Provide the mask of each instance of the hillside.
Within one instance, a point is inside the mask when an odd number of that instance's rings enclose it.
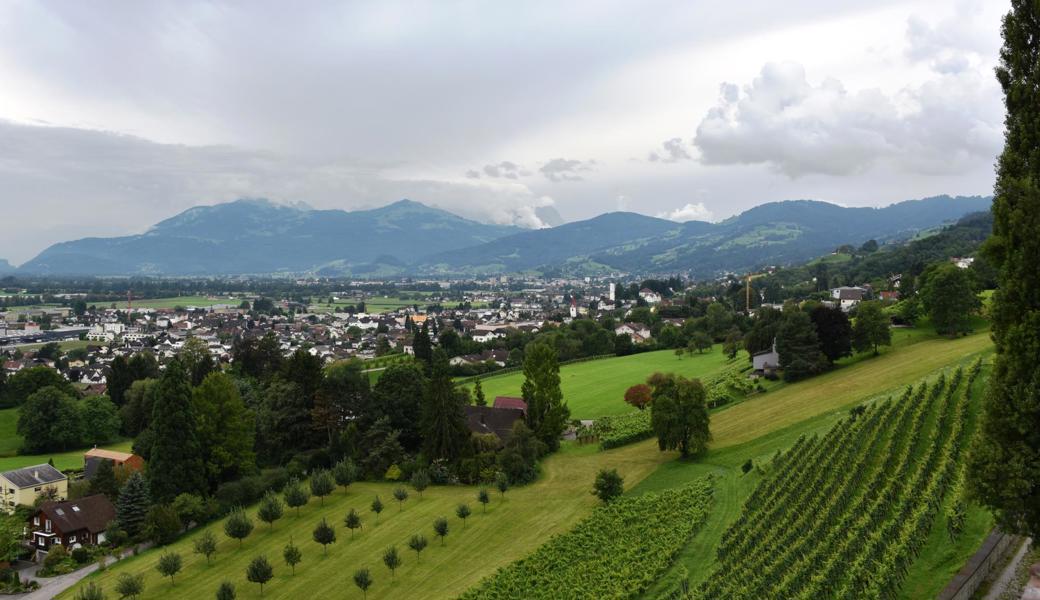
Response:
[[[10,273],[15,271],[15,267],[10,264],[6,259],[0,259],[0,274]]]
[[[319,210],[281,205],[261,200],[239,200],[231,203],[196,207],[161,222],[143,234],[116,238],[90,238],[55,244],[22,266],[19,271],[36,274],[149,274],[182,275],[251,274],[286,272],[314,272],[327,275],[349,274],[357,272],[399,271],[414,257],[483,243],[519,231],[516,227],[482,224],[406,199],[378,209],[348,212],[340,210]]]
[[[938,197],[900,202],[884,208],[848,208],[824,202],[805,200],[767,203],[716,224],[695,221],[679,224],[629,213],[613,213],[551,229],[524,232],[472,248],[443,253],[424,268],[441,272],[485,272],[559,268],[579,272],[606,268],[630,272],[665,272],[688,271],[695,276],[708,276],[727,271],[744,271],[765,265],[802,262],[829,251],[842,244],[904,239],[920,232],[956,220],[969,213],[988,210],[991,197]]]

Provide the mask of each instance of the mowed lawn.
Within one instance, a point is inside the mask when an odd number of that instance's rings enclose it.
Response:
[[[242,303],[243,298],[235,297],[219,297],[195,295],[152,299],[133,299],[133,306],[136,308],[150,308],[155,309],[193,306],[194,307],[207,307],[226,304],[233,306],[237,306]],[[126,302],[125,299],[116,303],[119,308],[125,307]]]
[[[613,357],[565,365],[560,368],[561,384],[564,399],[570,408],[572,419],[592,419],[626,413],[634,409],[624,402],[624,393],[630,386],[645,382],[648,376],[656,372],[673,372],[690,378],[707,376],[722,370],[730,363],[717,344],[710,352],[677,357],[672,350],[650,352],[621,357]],[[482,389],[489,403],[497,396],[520,396],[524,378],[522,372],[513,372],[506,375],[494,376],[481,380]],[[742,353],[734,360],[746,363],[746,354]]]
[[[313,498],[298,517],[288,511],[271,532],[261,522],[241,546],[223,535],[223,521],[207,526],[219,537],[219,549],[211,565],[192,553],[192,541],[200,532],[196,531],[167,549],[181,554],[185,567],[173,586],[154,570],[162,550],[154,549],[125,560],[99,574],[91,576],[113,598],[114,583],[120,572],[144,573],[146,586],[142,599],[212,599],[219,584],[226,579],[235,583],[239,598],[260,598],[259,586],[246,581],[245,567],[255,556],[264,555],[274,564],[275,578],[264,588],[264,599],[363,598],[351,579],[355,569],[369,568],[376,582],[368,592],[369,600],[409,598],[453,598],[498,568],[528,554],[551,536],[568,530],[597,503],[590,491],[596,472],[602,467],[616,468],[631,485],[646,477],[660,462],[675,458],[675,452],[660,453],[651,441],[607,452],[599,452],[596,445],[579,446],[568,442],[560,452],[544,461],[542,477],[534,484],[508,491],[503,499],[495,490],[485,515],[476,499],[477,488],[468,486],[430,487],[421,499],[409,488],[411,495],[400,512],[391,492],[397,485],[384,483],[354,483],[345,494],[340,488],[321,505]],[[336,528],[337,541],[323,558],[321,547],[312,540],[312,530],[323,517]],[[282,550],[291,537],[305,554],[294,577],[282,559]],[[393,579],[382,561],[383,550],[395,544],[404,562]],[[342,520],[350,508],[360,511],[364,528],[353,541]],[[420,561],[406,546],[408,538],[415,533],[423,533],[430,542]],[[434,519],[444,516],[449,520],[450,530],[443,547],[431,528]],[[377,524],[368,506],[378,493],[386,507]],[[461,501],[469,504],[473,513],[464,527],[454,510]],[[76,587],[58,597],[74,598]]]
[[[21,437],[17,433],[17,423],[19,416],[19,412],[17,408],[11,408],[7,409],[0,409],[0,456],[7,456],[15,454],[21,445]]]
[[[0,409],[0,472],[26,466],[45,463],[52,459],[56,467],[61,470],[83,468],[83,455],[86,449],[80,449],[64,452],[33,455],[17,455],[23,439],[17,433],[17,423],[20,410],[16,408]],[[131,440],[127,440],[103,446],[108,449],[123,451],[129,451],[132,444]]]

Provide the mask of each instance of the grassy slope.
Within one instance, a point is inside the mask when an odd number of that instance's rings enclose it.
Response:
[[[622,357],[615,357],[565,365],[561,369],[561,382],[564,399],[570,408],[572,418],[589,419],[626,413],[634,410],[623,401],[624,391],[632,385],[645,382],[646,378],[656,371],[673,372],[690,377],[703,377],[718,371],[727,365],[726,358],[717,345],[711,352],[676,357],[673,351],[668,350],[644,353]],[[520,396],[520,388],[523,381],[522,373],[514,372],[510,374],[483,379],[481,384],[489,403],[497,396]],[[745,355],[737,360],[747,360]]]
[[[392,497],[393,485],[377,483],[354,484],[346,495],[339,490],[321,506],[313,499],[298,519],[289,513],[271,533],[259,526],[240,549],[222,534],[222,523],[211,525],[221,542],[212,567],[191,553],[193,535],[176,543],[171,549],[181,553],[186,563],[175,587],[160,579],[154,568],[160,551],[148,551],[94,577],[111,594],[117,574],[128,571],[146,574],[146,591],[141,600],[163,598],[211,598],[221,580],[233,580],[241,598],[259,598],[259,587],[245,581],[245,566],[253,557],[264,553],[275,566],[275,579],[265,587],[264,598],[305,598],[317,592],[336,590],[335,597],[361,598],[350,578],[355,568],[369,567],[375,580],[369,600],[385,598],[446,598],[455,596],[501,566],[529,553],[552,535],[566,531],[590,511],[596,501],[589,492],[595,472],[603,465],[618,469],[628,481],[640,481],[662,461],[675,457],[673,453],[659,453],[650,441],[608,452],[598,452],[595,445],[578,446],[567,444],[562,452],[545,461],[543,477],[533,485],[508,491],[503,501],[495,491],[486,516],[482,514],[473,487],[434,487],[426,491],[424,499],[409,498],[400,514]],[[323,516],[336,526],[338,539],[325,559],[310,534]],[[291,536],[304,552],[304,560],[294,578],[281,560],[282,549]],[[382,550],[395,543],[405,560],[393,583],[381,560]],[[363,514],[365,529],[353,542],[341,521],[351,506]],[[419,563],[405,545],[410,535],[422,532],[432,542]],[[448,516],[451,529],[443,549],[432,532],[432,521],[439,516]],[[378,525],[373,526],[369,504],[377,492],[387,506]],[[464,530],[453,512],[458,502],[468,502],[474,512]],[[73,598],[74,589],[58,597]]]
[[[64,452],[32,455],[12,455],[0,457],[0,471],[4,471],[47,462],[53,460],[55,467],[61,470],[79,469],[83,468],[83,458],[86,448]],[[129,452],[133,441],[127,440],[103,446],[106,449]]]
[[[472,487],[432,488],[423,501],[409,500],[403,513],[397,514],[391,497],[392,484],[358,483],[346,497],[340,492],[321,509],[312,501],[299,521],[287,516],[273,534],[258,530],[238,552],[221,534],[222,523],[211,525],[222,539],[215,565],[208,567],[191,554],[191,536],[172,546],[185,558],[185,570],[175,588],[160,580],[154,568],[160,552],[151,550],[95,577],[110,591],[116,576],[126,570],[145,573],[148,588],[143,598],[181,598],[210,597],[222,579],[234,580],[242,598],[260,597],[258,587],[245,582],[244,567],[254,556],[265,553],[276,566],[276,579],[266,587],[265,598],[299,598],[324,589],[342,589],[346,598],[359,596],[348,579],[355,568],[369,567],[378,583],[370,590],[373,599],[407,597],[442,598],[456,595],[495,569],[530,552],[552,534],[564,531],[588,513],[595,501],[588,492],[596,471],[605,466],[618,469],[636,493],[673,486],[712,471],[724,476],[718,492],[719,501],[705,528],[679,556],[680,563],[702,571],[710,562],[714,545],[753,485],[756,475],[738,478],[739,466],[748,457],[768,458],[778,448],[788,447],[803,432],[826,429],[846,407],[889,388],[893,390],[989,346],[988,336],[982,334],[956,340],[933,339],[898,346],[879,357],[857,361],[831,375],[781,387],[713,415],[714,442],[708,456],[697,462],[674,461],[675,454],[658,452],[653,439],[607,452],[598,452],[595,444],[581,447],[570,444],[545,462],[543,476],[533,485],[510,491],[503,503],[496,497],[487,516],[479,514]],[[405,564],[392,584],[380,560],[382,548],[396,543],[403,552],[408,535],[424,532],[432,543],[419,565],[411,553],[404,553]],[[469,501],[476,512],[463,532],[454,516],[447,546],[441,549],[430,531],[433,517],[452,514],[458,501]],[[319,547],[311,541],[311,530],[323,515],[336,524],[340,540],[322,560]],[[304,549],[306,559],[295,579],[280,562],[281,549],[291,535]],[[352,543],[340,520],[350,506],[361,510],[366,520],[366,532]],[[382,523],[371,532],[368,506],[376,492],[389,504]],[[59,597],[73,598],[74,589]]]
[[[0,409],[0,456],[9,455],[16,453],[21,444],[21,438],[16,431],[19,412],[17,408],[12,408],[8,409]]]

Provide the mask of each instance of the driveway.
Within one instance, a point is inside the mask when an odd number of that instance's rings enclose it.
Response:
[[[97,562],[70,573],[58,576],[39,578],[36,574],[41,565],[20,560],[16,569],[23,580],[36,580],[40,585],[39,589],[29,593],[7,596],[20,600],[49,600],[66,590],[74,586],[83,579],[98,569]],[[122,558],[132,555],[132,548],[122,552]],[[116,561],[111,557],[106,557],[105,561],[106,567]],[[140,551],[144,551],[152,545],[150,543],[140,545]]]

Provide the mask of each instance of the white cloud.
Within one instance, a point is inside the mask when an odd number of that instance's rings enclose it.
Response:
[[[702,201],[697,203],[688,203],[684,206],[669,212],[659,213],[658,217],[680,222],[693,221],[712,221],[714,214],[708,209]]]
[[[673,163],[685,160],[692,160],[692,157],[687,150],[682,138],[677,137],[664,141],[662,144],[663,151],[653,151],[649,153],[648,160],[652,162],[658,162]]]
[[[539,170],[547,179],[553,182],[573,182],[582,181],[584,178],[580,173],[592,171],[596,162],[593,160],[585,161],[574,159],[555,158],[544,164]]]
[[[694,141],[705,164],[764,164],[792,178],[811,174],[844,175],[863,173],[880,161],[890,161],[907,171],[928,174],[954,173],[970,161],[991,161],[999,150],[1002,138],[1001,119],[994,96],[999,93],[994,84],[973,72],[956,75],[941,75],[916,87],[909,87],[893,96],[872,88],[849,93],[840,81],[830,77],[815,85],[807,80],[805,70],[799,63],[767,63],[753,82],[742,89],[730,83],[722,84],[719,101],[700,122]]]

